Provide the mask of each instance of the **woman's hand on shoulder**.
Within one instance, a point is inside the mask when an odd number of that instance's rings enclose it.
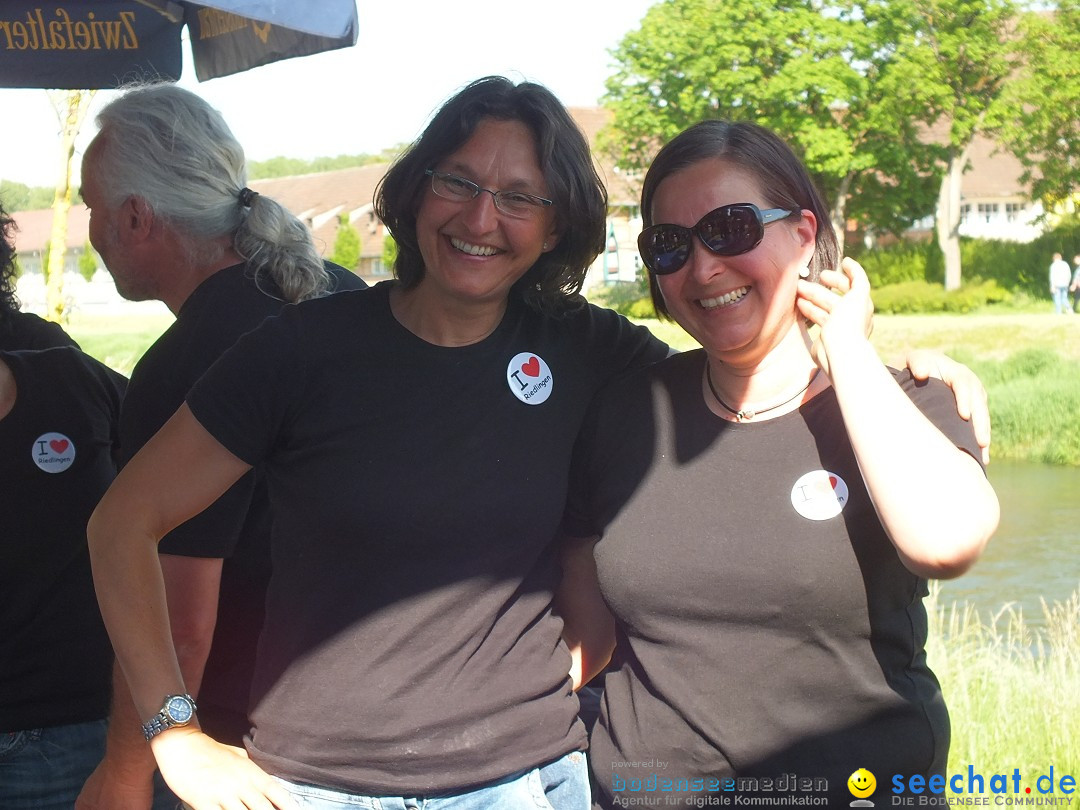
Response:
[[[867,340],[872,329],[873,305],[870,295],[870,284],[864,269],[854,259],[845,258],[838,270],[823,270],[817,283],[804,280],[798,282],[796,306],[800,313],[821,329],[811,348],[815,362],[831,377],[829,358],[831,353]]]
[[[215,810],[234,807],[255,810],[291,810],[296,807],[286,789],[249,759],[243,749],[219,743],[196,728],[178,728],[164,731],[150,743],[163,778],[175,794],[193,810]]]
[[[968,367],[935,350],[927,349],[914,349],[908,351],[904,361],[915,380],[923,380],[932,377],[942,380],[953,392],[959,416],[970,422],[981,451],[983,464],[988,465],[990,460],[991,426],[987,392],[978,376]]]

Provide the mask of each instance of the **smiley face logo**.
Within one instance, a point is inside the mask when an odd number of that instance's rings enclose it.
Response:
[[[864,768],[861,768],[851,774],[847,782],[850,793],[857,798],[865,798],[871,795],[876,789],[876,779],[874,774]]]

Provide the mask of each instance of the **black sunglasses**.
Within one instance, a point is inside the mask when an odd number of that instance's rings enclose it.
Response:
[[[696,234],[708,250],[717,255],[732,256],[752,251],[763,239],[765,226],[790,216],[796,211],[777,208],[762,210],[752,203],[738,203],[719,207],[705,214],[693,228],[672,224],[657,224],[643,230],[638,238],[638,249],[644,263],[651,272],[658,275],[671,274],[681,269],[690,257],[693,235]]]

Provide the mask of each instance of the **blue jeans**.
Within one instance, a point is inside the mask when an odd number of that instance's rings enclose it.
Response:
[[[1059,314],[1065,314],[1071,312],[1071,307],[1069,307],[1068,292],[1068,287],[1055,287],[1051,289],[1055,307],[1055,311]]]
[[[85,723],[13,732],[0,732],[0,808],[10,810],[71,810],[85,781],[104,755],[106,728],[106,721],[102,719]]]
[[[427,797],[379,796],[362,796],[279,780],[289,791],[297,807],[312,810],[489,810],[589,810],[591,803],[586,761],[584,752],[574,751],[541,767],[514,774],[489,785],[459,794]]]

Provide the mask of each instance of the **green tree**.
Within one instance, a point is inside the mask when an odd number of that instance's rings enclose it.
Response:
[[[908,94],[898,97],[885,94],[883,79],[888,75],[887,50],[874,38],[880,30],[866,25],[860,7],[833,5],[823,9],[818,0],[785,0],[779,4],[763,4],[753,0],[666,0],[650,8],[639,29],[628,34],[613,54],[619,67],[608,82],[605,102],[614,112],[614,124],[602,137],[599,145],[627,169],[643,169],[661,144],[695,122],[711,118],[752,121],[779,132],[803,158],[821,189],[832,202],[832,214],[841,239],[845,220],[852,218],[877,229],[898,230],[932,208],[933,150],[920,140]]]
[[[1045,211],[1051,211],[1075,195],[1080,187],[1080,82],[1080,0],[1060,0],[1054,13],[1030,12],[1022,18],[1020,26],[1020,51],[1033,57],[1026,60],[1015,79],[1007,83],[993,122],[1000,132],[1002,141],[1025,167],[1024,182],[1030,184],[1032,198],[1041,201]]]
[[[97,255],[90,242],[87,239],[78,260],[78,269],[83,278],[87,281],[91,281],[98,267]]]
[[[383,241],[382,262],[384,270],[388,273],[392,273],[398,256],[398,247],[393,237],[388,233]]]
[[[325,156],[310,159],[288,158],[282,156],[274,157],[264,161],[254,161],[249,164],[249,179],[266,179],[315,173],[321,173],[362,166],[392,162],[409,144],[399,144],[383,150],[377,155],[368,154]]]
[[[339,223],[332,254],[330,260],[351,271],[355,272],[358,267],[361,254],[361,238],[359,232],[349,221],[348,213],[341,213],[338,219]]]
[[[863,8],[868,25],[881,31],[877,39],[886,47],[891,69],[890,91],[909,94],[917,119],[927,126],[946,130],[942,153],[944,172],[940,183],[936,213],[937,239],[945,260],[945,289],[957,289],[962,281],[959,236],[961,183],[974,137],[980,133],[993,135],[989,117],[1017,63],[1020,48],[1010,29],[1017,14],[1011,0],[866,0]]]
[[[10,213],[31,210],[40,210],[50,207],[53,197],[53,189],[45,187],[31,187],[21,183],[7,180],[0,180],[0,200],[3,200],[5,209]]]

